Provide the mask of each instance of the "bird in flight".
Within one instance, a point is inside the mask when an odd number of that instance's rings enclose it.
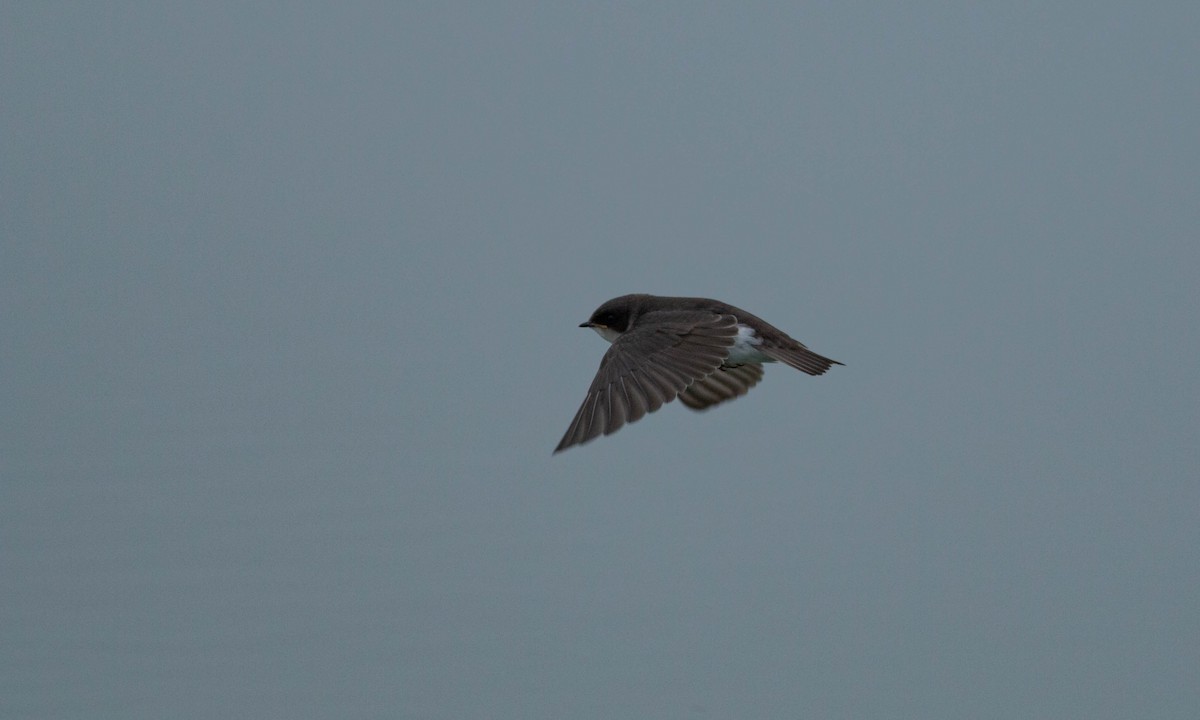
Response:
[[[591,328],[612,344],[604,356],[588,393],[554,453],[612,433],[678,397],[685,406],[698,411],[740,397],[763,378],[763,363],[781,362],[813,376],[824,374],[837,361],[821,356],[767,322],[737,307],[713,299],[629,294],[604,302],[581,327]]]

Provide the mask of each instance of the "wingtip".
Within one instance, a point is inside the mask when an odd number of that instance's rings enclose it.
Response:
[[[551,453],[552,457],[578,445],[583,445],[591,440],[577,441],[572,441],[568,442],[565,438]]]

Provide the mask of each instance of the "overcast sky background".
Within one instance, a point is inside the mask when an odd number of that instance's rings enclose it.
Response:
[[[404,718],[1187,718],[1200,708],[1200,43],[1200,4],[1179,2],[709,4],[357,3],[300,8],[266,3],[5,3],[0,11],[0,332],[0,716],[7,718],[399,717]],[[551,457],[608,345],[578,326],[602,300],[628,292],[713,296],[751,310],[846,366],[816,379],[777,365],[748,397],[704,415],[673,404],[614,435]]]

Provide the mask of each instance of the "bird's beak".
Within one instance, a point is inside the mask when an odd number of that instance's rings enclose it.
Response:
[[[578,326],[582,328],[587,328],[594,327],[593,323],[589,321],[585,321]]]

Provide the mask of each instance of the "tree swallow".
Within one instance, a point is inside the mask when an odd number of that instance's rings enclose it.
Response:
[[[554,453],[614,432],[678,397],[684,405],[694,410],[702,410],[742,396],[763,378],[762,363],[781,362],[811,375],[821,375],[838,362],[817,354],[766,321],[736,307],[712,299],[629,294],[604,302],[581,327],[591,328],[610,343],[586,397]]]

